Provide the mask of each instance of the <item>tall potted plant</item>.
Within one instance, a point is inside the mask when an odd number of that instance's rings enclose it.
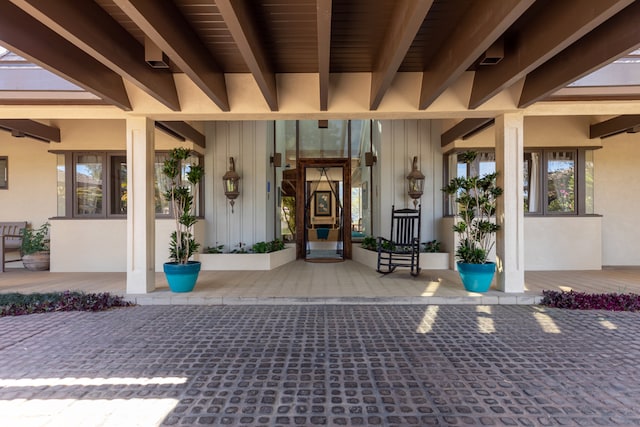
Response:
[[[36,229],[26,227],[21,230],[21,249],[22,261],[25,268],[32,271],[36,271],[49,270],[50,266],[50,247],[49,230],[50,224],[46,222]]]
[[[502,195],[503,191],[496,183],[497,172],[479,176],[471,171],[468,177],[454,177],[443,190],[447,194],[455,198],[457,209],[457,221],[452,230],[458,235],[459,241],[456,251],[457,265],[463,284],[468,291],[479,292],[486,292],[489,288],[495,272],[495,262],[488,261],[488,256],[495,243],[495,234],[501,227],[492,219],[495,215],[498,197]],[[472,165],[477,156],[477,152],[469,151],[459,155],[459,159],[468,165]]]
[[[170,202],[175,222],[175,229],[172,233],[169,248],[171,261],[164,264],[164,271],[171,290],[175,292],[191,292],[195,286],[201,266],[200,261],[190,261],[191,256],[198,250],[199,246],[194,237],[194,226],[197,221],[194,202],[197,198],[198,185],[204,174],[203,166],[187,163],[192,151],[187,148],[175,148],[170,153],[169,157],[164,163],[162,171],[164,176],[168,179],[168,187],[164,194],[165,198]]]

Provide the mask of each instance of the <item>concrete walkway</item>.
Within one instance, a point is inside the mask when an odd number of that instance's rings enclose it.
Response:
[[[127,298],[145,305],[197,304],[204,305],[271,304],[497,304],[535,304],[540,300],[543,290],[574,290],[592,292],[631,292],[640,293],[640,268],[609,269],[598,271],[537,271],[525,273],[525,292],[517,294],[500,292],[494,288],[484,294],[468,292],[464,290],[457,272],[450,270],[424,270],[414,279],[405,268],[385,276],[377,273],[374,269],[352,261],[337,263],[312,263],[299,260],[270,271],[202,271],[194,292],[187,294],[175,294],[170,292],[163,273],[156,273],[156,289],[152,293],[140,295],[127,295]],[[70,290],[79,290],[87,292],[109,292],[125,296],[126,288],[126,275],[122,273],[69,273],[31,272],[21,268],[8,268],[6,273],[0,274],[0,292],[45,292]]]
[[[589,311],[565,311],[532,306],[342,305],[243,306],[142,306],[97,313],[58,313],[0,318],[0,424],[8,426],[142,426],[166,425],[325,426],[361,425],[374,426],[442,425],[527,426],[640,426],[640,324],[638,314]]]

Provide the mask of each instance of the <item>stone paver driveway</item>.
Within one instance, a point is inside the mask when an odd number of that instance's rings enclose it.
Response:
[[[0,425],[12,426],[245,425],[249,426],[396,425],[640,426],[640,316],[632,313],[562,311],[531,306],[342,306],[144,306],[99,313],[53,313],[0,319]]]

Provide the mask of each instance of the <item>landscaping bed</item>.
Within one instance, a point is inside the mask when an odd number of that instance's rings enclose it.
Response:
[[[0,316],[13,316],[29,314],[62,311],[102,311],[120,307],[129,307],[136,304],[126,301],[122,297],[105,293],[87,293],[67,291],[63,292],[26,294],[16,293],[0,294]]]

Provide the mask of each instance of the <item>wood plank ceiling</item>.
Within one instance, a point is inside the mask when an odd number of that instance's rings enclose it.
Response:
[[[132,110],[123,81],[133,84],[175,112],[181,107],[172,73],[184,73],[223,111],[231,111],[224,75],[228,73],[251,73],[271,111],[278,111],[277,73],[317,73],[319,77],[320,111],[327,111],[329,73],[371,72],[370,110],[376,110],[397,72],[423,72],[418,109],[426,109],[467,70],[475,71],[469,109],[476,109],[499,92],[525,79],[519,106],[523,108],[549,96],[554,91],[620,57],[640,45],[640,2],[631,0],[356,0],[55,0],[0,0],[0,44],[125,110]],[[155,62],[168,68],[152,68],[144,62],[145,50],[158,49],[166,55]]]

